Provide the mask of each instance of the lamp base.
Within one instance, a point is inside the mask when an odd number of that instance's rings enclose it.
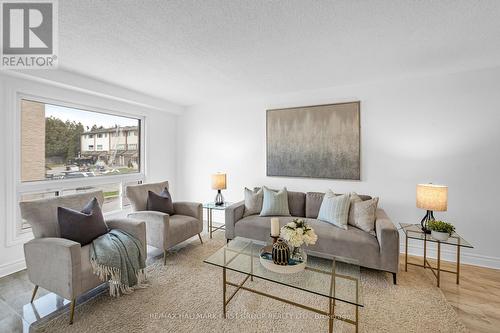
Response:
[[[224,199],[222,195],[221,190],[218,190],[217,194],[215,198],[215,204],[216,206],[220,206],[224,205]]]
[[[430,234],[431,232],[432,231],[428,229],[427,224],[430,221],[434,221],[435,219],[433,215],[433,211],[427,210],[426,214],[421,221],[421,225],[422,229],[425,233]]]

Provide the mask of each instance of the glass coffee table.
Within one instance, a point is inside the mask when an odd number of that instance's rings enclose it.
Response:
[[[431,270],[437,281],[437,287],[440,287],[440,282],[441,272],[451,273],[456,275],[456,284],[459,284],[460,272],[460,256],[462,247],[469,248],[473,248],[473,246],[454,231],[447,241],[443,241],[435,240],[431,235],[422,231],[420,224],[400,223],[400,225],[405,234],[405,271],[409,270],[407,265],[411,265],[431,269]],[[456,270],[454,271],[448,270],[441,268],[441,246],[442,244],[456,247]],[[408,239],[423,241],[424,249],[424,253],[423,264],[408,262]],[[437,245],[437,266],[433,267],[427,259],[427,242],[436,243]]]
[[[239,290],[243,290],[284,302],[325,316],[328,320],[329,333],[333,331],[333,320],[340,320],[354,325],[357,333],[359,320],[359,307],[363,307],[362,287],[360,281],[360,268],[356,261],[350,259],[325,255],[328,259],[310,256],[307,257],[307,265],[304,271],[292,274],[284,274],[276,273],[266,269],[260,262],[260,250],[268,244],[264,242],[238,237],[236,238],[207,258],[203,262],[222,268],[223,297],[223,314],[225,319],[228,304]],[[244,286],[249,278],[252,282],[254,278],[260,279],[279,284],[294,289],[310,293],[328,299],[328,309],[318,309]],[[354,314],[352,318],[335,315],[336,302],[348,303],[354,307]],[[227,270],[242,273],[244,277],[240,283],[228,281],[226,274]],[[228,285],[237,288],[228,296]]]

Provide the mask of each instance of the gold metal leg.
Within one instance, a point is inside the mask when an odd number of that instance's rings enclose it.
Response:
[[[405,238],[405,272],[407,272],[408,264],[408,237],[405,232],[406,237]]]
[[[212,239],[212,232],[213,222],[212,217],[213,219],[212,213],[212,209],[209,209],[209,227],[210,239]]]
[[[76,298],[72,299],[70,306],[70,319],[69,324],[72,325],[73,323],[74,313],[76,302]]]
[[[426,260],[427,244],[427,237],[425,233],[424,236],[424,270],[426,267]]]
[[[332,333],[333,331],[333,325],[334,311],[334,307],[332,303],[332,299],[329,299],[329,333]]]
[[[457,247],[457,257],[456,278],[456,284],[459,284],[460,270],[460,250],[461,248],[459,244]]]
[[[201,244],[203,244],[203,241],[201,236],[198,232],[198,236]]]
[[[227,268],[223,267],[223,314],[225,320],[226,318],[226,269]]]
[[[35,285],[32,295],[32,297],[30,303],[33,303],[34,300],[39,286],[37,285]]]
[[[166,265],[167,261],[167,250],[164,250],[164,267]]]
[[[331,278],[330,287],[330,296],[334,298],[329,298],[329,323],[328,321],[329,329],[329,333],[333,333],[333,325],[335,309],[335,299],[334,299],[336,291],[336,279],[335,281],[336,275],[336,261],[334,260],[332,264]]]
[[[441,253],[441,243],[439,240],[437,243],[437,278],[437,287],[440,287],[440,269]]]
[[[207,233],[211,232],[210,231],[209,216],[209,210],[210,209],[206,208],[207,220]]]
[[[359,323],[359,308],[356,304],[355,309],[355,332],[358,333]],[[359,299],[359,280],[356,280],[356,302],[358,305]]]

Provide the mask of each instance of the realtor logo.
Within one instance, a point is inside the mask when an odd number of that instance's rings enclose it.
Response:
[[[35,1],[20,1],[6,0],[1,2],[2,31],[1,35],[2,43],[2,59],[1,64],[4,69],[54,68],[57,66],[56,44],[57,32],[57,4],[55,0]]]

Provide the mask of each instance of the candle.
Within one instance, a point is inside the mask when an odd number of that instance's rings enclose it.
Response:
[[[279,218],[274,217],[272,218],[271,219],[271,236],[276,237],[278,237],[280,233]]]

